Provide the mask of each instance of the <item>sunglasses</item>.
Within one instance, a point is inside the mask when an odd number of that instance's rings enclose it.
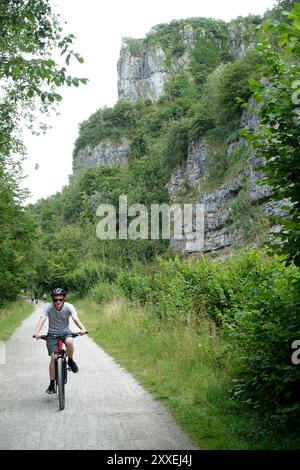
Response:
[[[65,299],[53,299],[53,302],[56,303],[60,302],[64,302]]]

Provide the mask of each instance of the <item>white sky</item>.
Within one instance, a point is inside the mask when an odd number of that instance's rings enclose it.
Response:
[[[84,57],[84,64],[75,64],[69,72],[76,76],[89,78],[89,84],[57,90],[64,97],[59,107],[59,116],[53,115],[50,121],[52,127],[45,135],[33,136],[26,131],[23,136],[29,155],[23,166],[26,177],[22,186],[29,188],[31,195],[27,202],[34,202],[55,193],[68,183],[68,178],[72,173],[72,156],[73,146],[78,134],[78,126],[100,107],[114,105],[117,100],[117,65],[122,37],[143,37],[156,24],[169,22],[173,20],[200,16],[211,17],[228,21],[240,15],[257,14],[261,15],[275,4],[275,0],[107,0],[51,0],[56,6],[55,11],[60,14],[62,20],[67,21],[66,33],[73,33],[76,37],[73,48]],[[39,164],[39,170],[35,169],[35,164]]]

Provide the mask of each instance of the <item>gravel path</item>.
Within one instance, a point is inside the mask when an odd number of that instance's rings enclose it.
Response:
[[[48,371],[49,361],[45,342],[31,339],[43,305],[37,304],[34,313],[23,322],[6,344],[6,363],[0,366],[0,381],[1,385],[0,404],[0,449],[73,449],[138,450],[142,449],[159,450],[189,450],[195,448],[189,439],[172,419],[165,408],[138,384],[131,374],[122,368],[91,339],[87,336],[74,339],[75,345],[75,359],[80,369],[78,374],[69,373],[66,389],[66,409],[59,412],[57,395],[49,395],[44,392],[49,384]],[[73,332],[77,330],[74,324]]]

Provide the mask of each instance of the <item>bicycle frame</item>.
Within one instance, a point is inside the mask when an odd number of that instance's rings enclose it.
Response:
[[[59,382],[61,378],[63,384],[64,386],[67,382],[67,373],[68,369],[66,360],[67,354],[66,348],[64,347],[64,343],[62,339],[59,338],[57,342],[57,352],[54,353],[55,361],[55,377],[56,385],[59,391],[60,389],[60,384]],[[58,366],[58,361],[60,358],[63,362],[62,370],[63,376],[59,379]]]
[[[64,358],[67,356],[67,351],[65,347],[64,348],[64,343],[62,339],[58,339],[57,344],[57,351],[53,354],[55,354],[55,359],[56,361],[59,357]]]
[[[59,339],[57,344],[58,348],[58,354],[62,354],[63,350],[64,352],[63,344],[64,344],[62,340],[60,339]]]

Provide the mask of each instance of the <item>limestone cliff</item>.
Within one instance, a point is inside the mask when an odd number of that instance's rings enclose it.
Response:
[[[251,206],[255,215],[269,221],[270,217],[283,217],[288,213],[280,206],[289,204],[289,200],[275,201],[271,200],[271,187],[259,184],[259,180],[262,176],[262,172],[258,169],[263,163],[262,159],[257,157],[253,151],[249,159],[244,166],[236,175],[213,190],[204,189],[208,170],[207,161],[208,145],[203,138],[189,146],[188,157],[185,163],[176,168],[172,175],[167,187],[171,201],[179,201],[188,196],[188,201],[194,204],[204,204],[204,244],[200,251],[205,252],[226,252],[227,248],[246,242],[242,238],[237,222],[233,216],[234,206],[242,196],[243,202],[250,207],[249,220],[253,215],[251,211]],[[258,125],[257,116],[244,112],[241,122],[241,127],[254,128]],[[176,251],[189,252],[187,240],[184,236],[182,240],[171,240],[171,247]],[[228,151],[232,152],[237,146],[243,144],[243,138],[229,146]],[[278,225],[272,225],[270,231],[277,232]],[[252,221],[248,220],[249,226]]]
[[[118,98],[134,102],[138,99],[156,101],[162,96],[165,82],[171,76],[181,70],[189,68],[190,63],[193,59],[193,52],[197,44],[208,40],[214,42],[220,50],[220,63],[225,62],[229,59],[237,59],[243,57],[246,51],[252,48],[252,43],[255,32],[255,27],[260,21],[259,17],[251,16],[247,18],[240,17],[228,23],[220,21],[212,28],[210,23],[203,23],[195,18],[179,21],[174,21],[170,25],[159,25],[153,28],[145,39],[124,38],[117,66],[118,74]]]
[[[262,20],[258,17],[248,17],[235,19],[229,23],[216,20],[197,18],[173,22],[169,25],[156,25],[144,39],[124,39],[117,66],[118,70],[118,89],[121,106],[118,110],[112,109],[108,121],[106,115],[96,112],[90,123],[84,124],[83,129],[99,129],[100,138],[96,135],[92,145],[85,140],[74,156],[73,168],[76,175],[84,168],[100,166],[126,165],[135,143],[139,141],[142,151],[145,144],[144,135],[147,131],[136,129],[139,125],[138,119],[130,124],[130,113],[134,107],[144,107],[146,117],[150,119],[163,100],[156,103],[164,94],[164,87],[167,80],[183,70],[188,77],[188,82],[201,78],[200,88],[212,71],[221,69],[220,64],[231,63],[240,58],[253,47],[256,26]],[[209,142],[202,136],[189,143],[185,162],[175,168],[167,185],[170,202],[190,202],[203,204],[205,212],[205,240],[201,252],[220,252],[241,242],[243,235],[240,228],[247,232],[247,226],[243,227],[238,215],[240,205],[249,210],[249,217],[266,219],[274,215],[284,216],[285,212],[281,208],[281,203],[271,202],[271,191],[269,187],[257,184],[262,173],[256,168],[263,163],[252,151],[230,176],[212,185],[207,181],[215,175],[209,156],[211,151]],[[258,123],[257,114],[244,112],[239,127],[255,129]],[[226,150],[229,157],[243,144],[243,140],[238,138],[227,145]],[[171,240],[171,248],[184,252],[188,250],[185,238],[181,241]],[[96,203],[99,195],[95,194],[91,201]],[[154,134],[157,140],[156,128],[147,132]],[[239,125],[237,120],[235,131],[237,136]],[[148,148],[147,156],[151,159],[151,152]],[[105,132],[101,132],[101,126],[105,126]],[[211,112],[210,102],[207,113]]]
[[[124,138],[117,142],[107,141],[102,142],[95,147],[87,146],[83,149],[78,152],[75,159],[73,161],[73,173],[78,174],[81,169],[89,168],[99,166],[105,166],[122,165],[127,163],[127,158],[130,152],[130,145],[129,141]]]
[[[208,44],[217,56],[217,65],[241,57],[251,46],[251,41],[253,37],[253,28],[260,18],[251,16],[247,18],[239,18],[228,23],[223,21],[201,18],[173,21],[169,24],[156,25],[143,39],[124,38],[117,65],[118,73],[118,89],[119,99],[127,100],[134,104],[139,98],[143,101],[150,100],[155,103],[164,93],[164,85],[169,78],[184,70],[192,76],[191,70],[193,63],[201,61],[197,52],[197,48],[205,48]],[[130,140],[120,137],[119,141],[107,137],[93,145],[87,143],[85,147],[74,153],[73,170],[75,174],[82,168],[103,165],[125,164],[130,151]]]
[[[138,56],[132,54],[129,47],[123,46],[120,52],[120,56],[117,67],[118,71],[118,94],[120,99],[127,99],[134,102],[139,98],[146,99],[150,99],[156,101],[162,96],[164,85],[167,75],[164,66],[165,54],[159,45],[152,48],[143,43],[140,47]]]

